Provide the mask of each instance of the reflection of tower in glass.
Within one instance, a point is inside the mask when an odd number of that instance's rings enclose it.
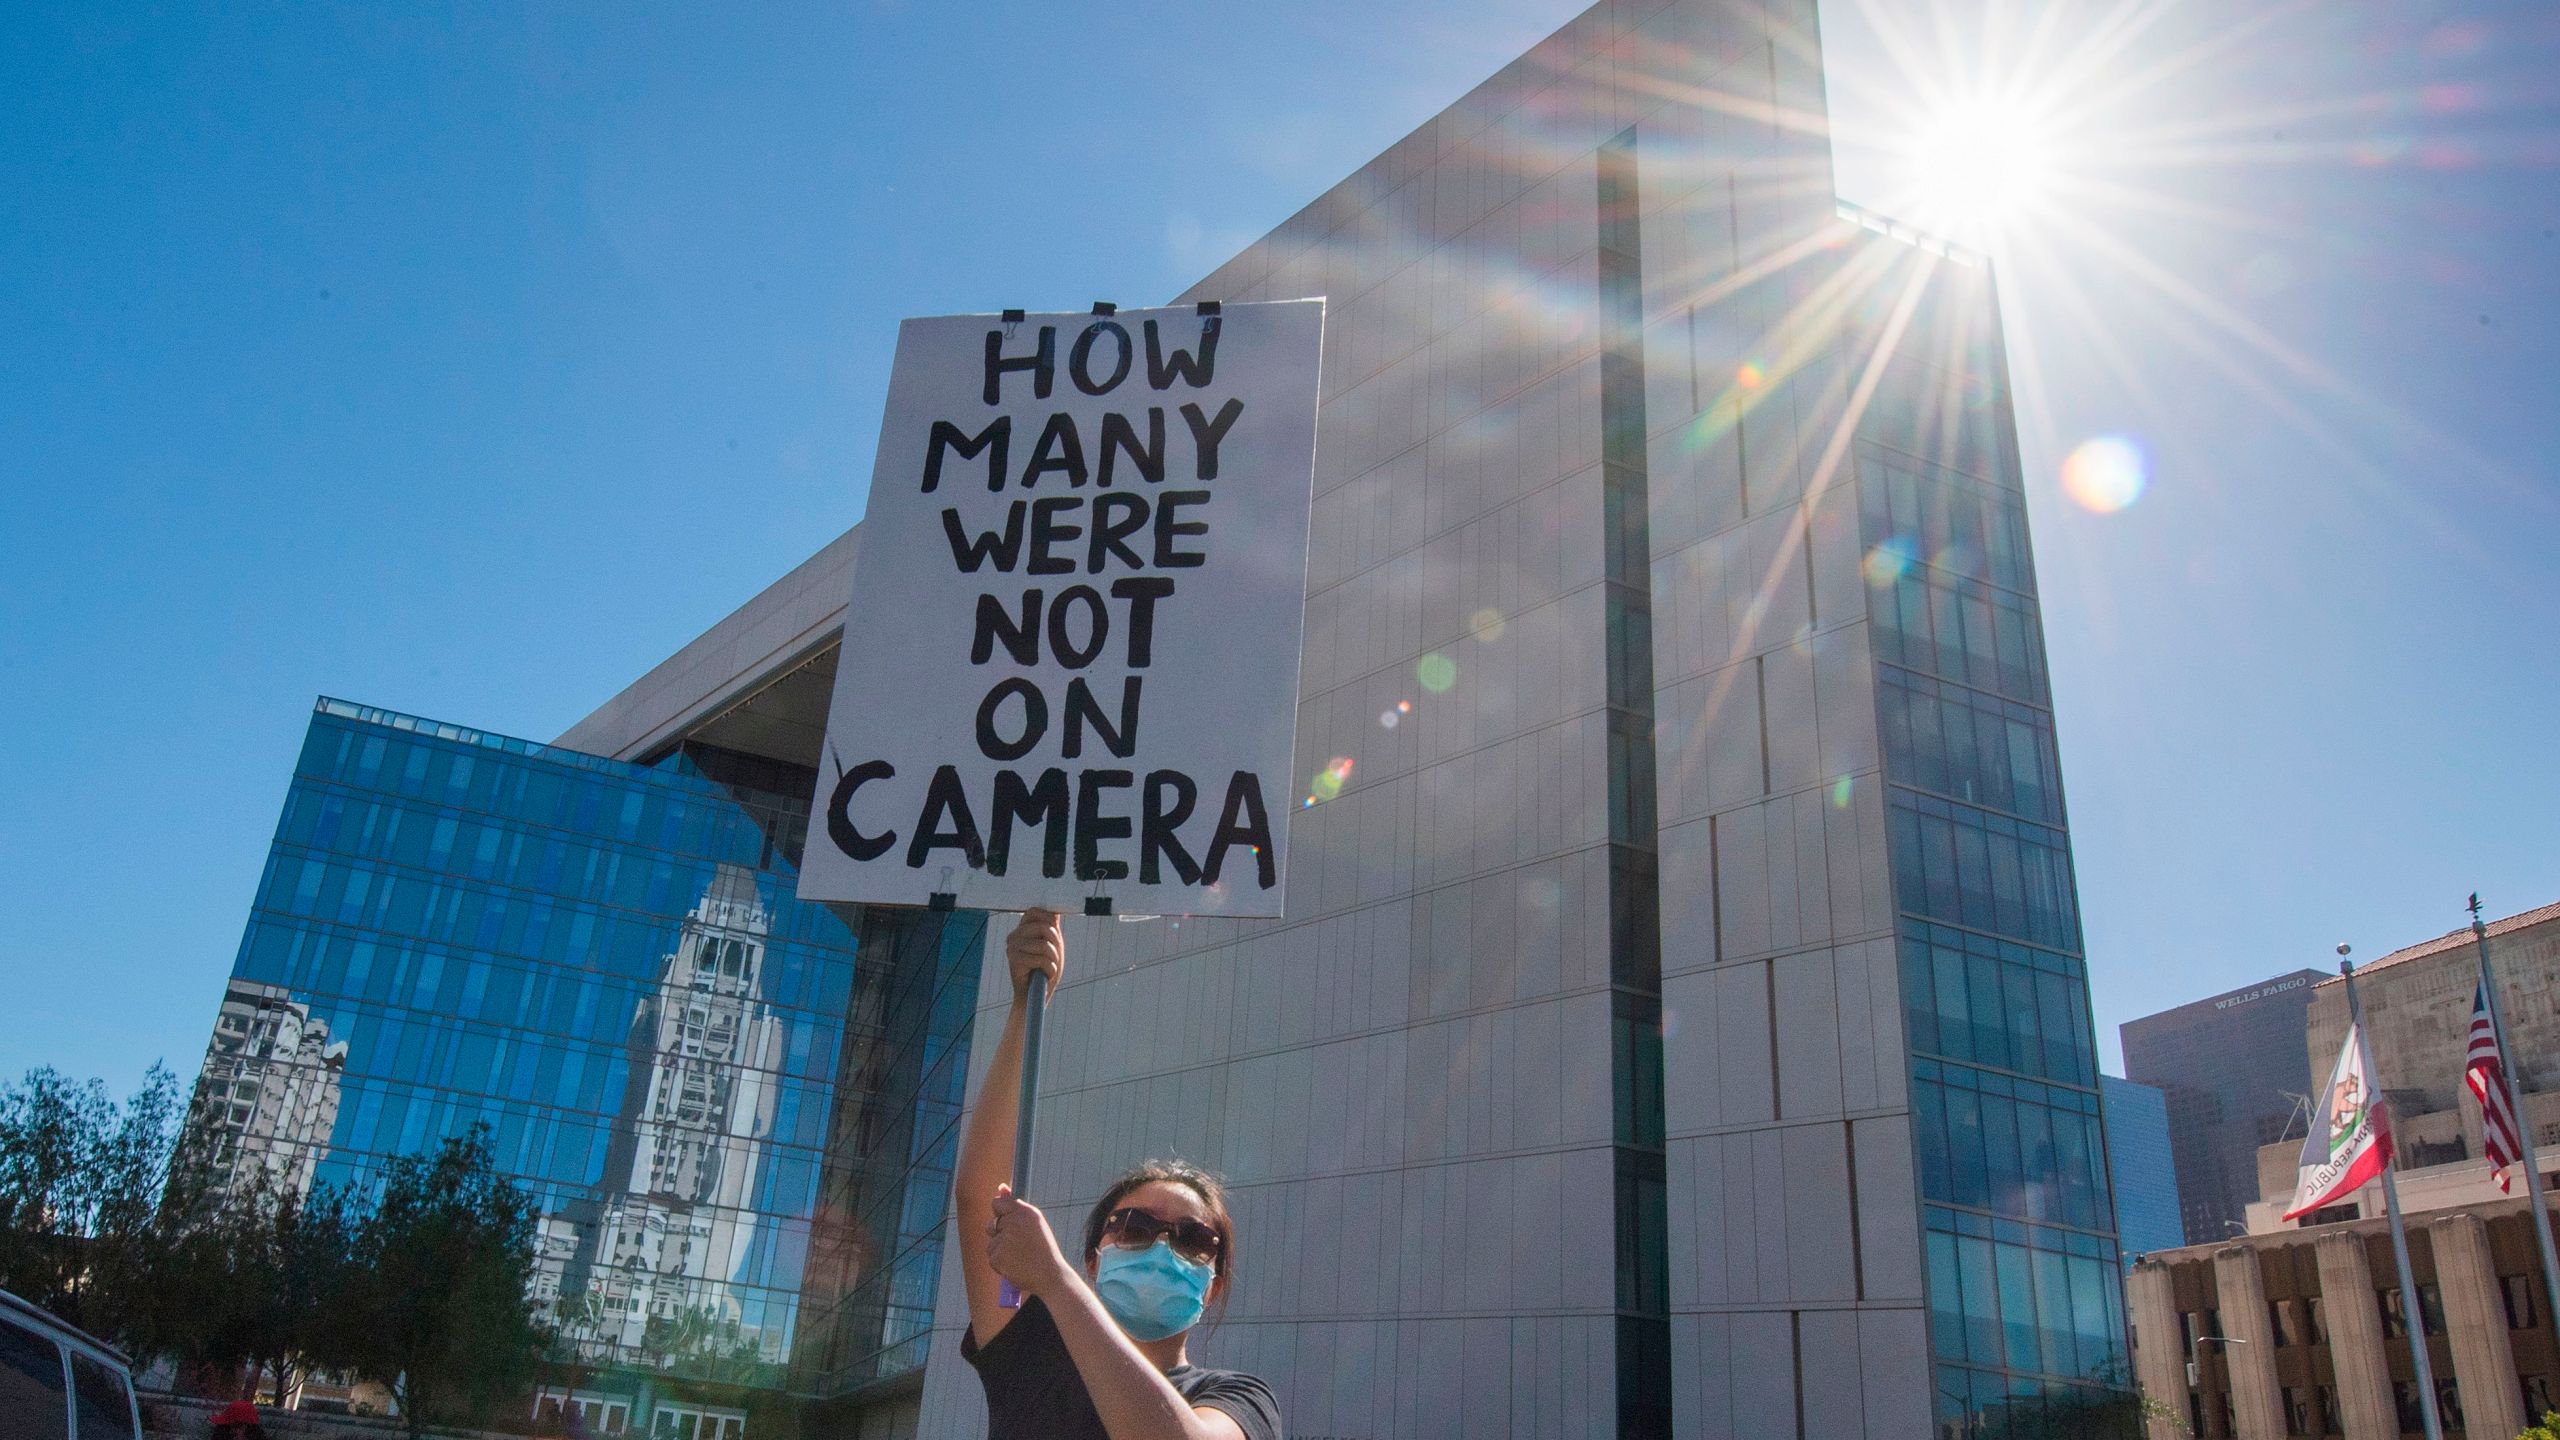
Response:
[[[724,864],[681,926],[675,949],[665,957],[655,992],[643,999],[635,1018],[633,1079],[609,1157],[604,1201],[587,1270],[599,1342],[625,1350],[673,1354],[709,1346],[728,1351],[744,1340],[768,1348],[783,1341],[740,1332],[746,1314],[729,1281],[747,1242],[756,1171],[775,1110],[774,1071],[781,1057],[782,1026],[760,997],[771,917],[761,903],[752,871]]]
[[[348,1044],[330,1039],[330,1027],[282,987],[233,978],[227,986],[193,1099],[190,1123],[233,1188],[248,1189],[263,1167],[268,1182],[282,1193],[307,1194],[318,1163],[327,1154],[340,1103]]]

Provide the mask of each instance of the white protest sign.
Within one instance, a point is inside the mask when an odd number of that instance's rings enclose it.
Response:
[[[1324,302],[1309,300],[1116,312],[917,318],[902,324],[854,578],[799,890],[808,899],[1012,910],[1035,906],[1145,914],[1281,916]]]

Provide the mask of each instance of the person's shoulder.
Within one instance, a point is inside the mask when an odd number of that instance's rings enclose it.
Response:
[[[1249,1440],[1281,1440],[1283,1432],[1276,1394],[1263,1380],[1246,1372],[1210,1369],[1202,1367],[1183,1377],[1177,1388],[1191,1405],[1214,1407],[1234,1419]]]

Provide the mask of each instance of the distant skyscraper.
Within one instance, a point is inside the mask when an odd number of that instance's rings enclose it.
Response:
[[[2112,1076],[2100,1076],[2119,1242],[2129,1254],[2177,1248],[2185,1243],[2165,1092],[2155,1087]]]
[[[191,1122],[235,1187],[248,1187],[262,1167],[270,1183],[295,1195],[305,1194],[328,1147],[338,1114],[348,1045],[331,1037],[330,1025],[280,987],[235,978],[227,985],[194,1094]]]
[[[787,1328],[744,1329],[744,1314],[722,1264],[745,1255],[740,1227],[750,1225],[758,1165],[772,1126],[783,1035],[781,1022],[759,996],[771,915],[759,898],[754,871],[724,863],[681,926],[675,948],[665,957],[656,989],[641,1001],[632,1025],[630,1081],[605,1172],[621,1186],[586,1237],[593,1246],[571,1270],[585,1280],[603,1312],[596,1334],[603,1347],[647,1354],[666,1350],[679,1337],[698,1348],[707,1343],[769,1361],[783,1360]]]
[[[2216,1238],[2244,1220],[2246,1206],[2258,1198],[2257,1148],[2280,1137],[2310,1083],[2304,1048],[2305,1019],[2320,972],[2306,968],[2125,1023],[2120,1030],[2127,1078],[2165,1091],[2185,1241],[2193,1245]]]

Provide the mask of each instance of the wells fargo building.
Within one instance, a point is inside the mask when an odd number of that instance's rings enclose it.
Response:
[[[2129,1378],[2092,1031],[2025,513],[1991,275],[1976,261],[1834,201],[1812,5],[1626,1],[1592,8],[1184,295],[1183,300],[1329,297],[1287,920],[1074,922],[1075,970],[1055,1000],[1040,1114],[1041,1202],[1071,1217],[1127,1162],[1170,1150],[1223,1170],[1235,1185],[1246,1269],[1203,1358],[1268,1376],[1301,1436],[1867,1436],[2113,1432]],[[548,748],[479,739],[436,742],[593,777],[594,808],[549,812],[571,854],[508,875],[557,907],[512,980],[407,983],[403,1026],[495,1026],[473,1064],[415,1083],[396,1135],[351,1092],[331,1144],[367,1154],[426,1137],[543,1065],[512,1038],[560,1005],[585,1036],[573,1140],[524,1172],[555,1208],[561,1303],[623,1316],[562,1391],[639,1394],[625,1422],[734,1413],[755,1433],[976,1434],[983,1410],[956,1349],[960,1285],[937,1259],[960,1077],[1003,992],[986,923],[799,905],[790,892],[841,628],[896,619],[844,615],[857,528],[685,647]],[[262,958],[263,901],[242,975],[289,989],[346,1040],[350,1092],[372,1085],[358,1001]],[[332,728],[416,736],[438,728],[325,708],[296,788],[406,780],[322,781]],[[730,817],[718,845],[647,826],[659,794]],[[629,905],[627,939],[601,914],[551,954],[569,908]],[[596,976],[599,1032],[559,990],[578,966]],[[466,864],[429,834],[421,875]],[[633,1327],[633,1300],[698,1318]],[[337,895],[339,926],[387,926]],[[721,1258],[684,1271],[698,1234]],[[665,1353],[707,1334],[713,1359]]]

